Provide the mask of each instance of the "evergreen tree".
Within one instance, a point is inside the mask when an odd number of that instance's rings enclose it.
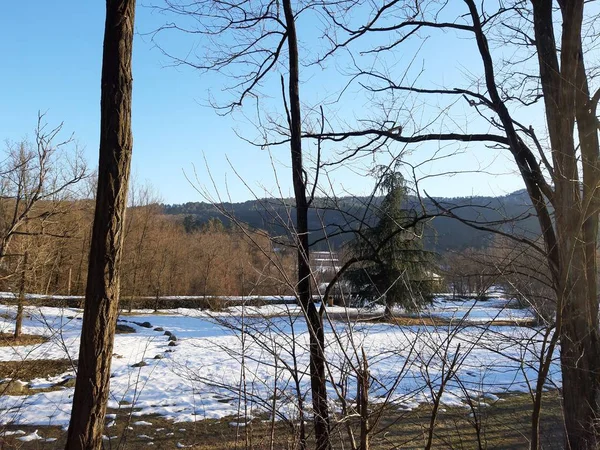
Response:
[[[433,288],[431,278],[431,256],[423,248],[421,237],[423,226],[416,224],[416,211],[404,209],[403,204],[406,197],[406,188],[402,176],[396,172],[388,172],[383,175],[379,186],[383,192],[384,198],[377,213],[378,219],[377,225],[359,234],[350,244],[352,253],[362,261],[361,265],[347,272],[346,278],[352,286],[352,290],[362,299],[372,302],[381,302],[385,304],[385,315],[390,317],[393,305],[399,305],[408,310],[413,311],[419,310],[430,301],[431,292]]]

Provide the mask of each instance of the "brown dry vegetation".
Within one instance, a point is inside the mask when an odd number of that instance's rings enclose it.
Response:
[[[201,227],[186,231],[182,217],[163,214],[158,203],[129,207],[126,218],[121,295],[124,305],[131,298],[176,295],[210,296],[215,295],[278,295],[291,293],[285,278],[293,279],[294,267],[293,257],[284,251],[275,251],[268,236],[259,230],[224,227],[218,220]],[[41,224],[31,219],[29,228],[39,234],[13,237],[12,244],[14,255],[4,258],[0,267],[0,290],[17,292],[23,269],[23,255],[26,251],[29,256],[26,271],[26,291],[46,295],[84,295],[94,202],[86,200],[77,201],[41,202],[35,208],[35,216],[45,217],[44,212],[52,211],[52,220]],[[9,204],[0,208],[0,216],[10,211]],[[2,199],[3,205],[11,201]]]
[[[382,319],[382,321],[396,324],[399,326],[455,326],[463,324],[465,325],[486,327],[493,324],[493,326],[508,326],[512,327],[519,326],[530,326],[534,325],[534,319],[528,320],[510,321],[512,320],[502,320],[494,319],[493,321],[485,322],[478,322],[474,323],[467,318],[463,319],[453,318],[455,319],[449,319],[441,317],[429,316],[423,316],[419,317],[411,316],[400,316],[388,319]]]
[[[13,333],[6,333],[0,332],[0,347],[9,347],[17,345],[33,345],[40,344],[45,342],[49,339],[43,336],[37,335],[21,334],[16,340]]]
[[[199,420],[194,423],[175,423],[158,416],[131,416],[132,410],[125,407],[119,410],[108,410],[113,414],[117,414],[116,424],[105,429],[105,436],[118,436],[110,444],[105,440],[106,448],[140,449],[148,447],[151,441],[156,449],[175,449],[180,444],[196,450],[248,449],[265,450],[270,449],[270,438],[273,432],[275,449],[288,449],[293,445],[294,435],[290,426],[283,423],[277,423],[272,431],[271,422],[262,417],[254,419],[248,426],[236,427],[234,417],[220,420]],[[528,395],[512,394],[494,402],[487,401],[480,409],[482,428],[481,438],[483,448],[494,449],[527,449],[531,404]],[[389,410],[371,442],[371,449],[416,449],[423,448],[426,430],[429,423],[429,407],[423,406],[413,411]],[[470,412],[467,408],[448,407],[441,411],[438,419],[433,448],[448,449],[477,449],[477,439]],[[554,449],[562,448],[563,427],[558,395],[555,391],[547,394],[542,424],[543,448]],[[54,449],[63,448],[66,434],[60,427],[22,427],[8,426],[6,430],[22,430],[29,434],[35,430],[45,438],[57,438],[54,442],[34,442],[24,443],[18,440],[18,436],[0,436],[0,444],[2,449]],[[345,427],[339,426],[332,433],[335,449],[348,448]],[[139,421],[149,422],[153,425],[133,425]]]
[[[0,379],[5,378],[9,378],[18,379],[24,381],[29,381],[35,378],[44,377],[50,377],[58,375],[72,369],[76,361],[72,361],[68,359],[49,360],[41,359],[31,359],[33,360],[13,361],[3,361],[0,365]]]

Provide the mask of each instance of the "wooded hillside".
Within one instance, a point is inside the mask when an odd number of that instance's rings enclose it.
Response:
[[[423,205],[419,205],[418,199],[410,195],[404,208],[420,210],[423,206],[429,214],[441,213],[440,208],[435,205],[434,201],[445,209],[452,209],[455,214],[464,220],[480,222],[503,231],[531,236],[539,236],[539,226],[531,208],[531,203],[525,191],[521,190],[504,196],[496,197],[474,197],[423,199]],[[309,212],[309,228],[311,232],[311,241],[317,249],[339,248],[353,236],[348,231],[357,227],[361,220],[372,226],[382,197],[346,197],[335,200],[320,199]],[[226,203],[221,206],[237,219],[253,228],[266,230],[273,236],[285,234],[285,229],[294,224],[295,210],[292,199],[263,199],[236,203]],[[484,248],[490,245],[494,233],[474,229],[466,224],[449,217],[436,217],[427,223],[424,233],[425,249],[439,253],[470,248]],[[202,225],[212,218],[219,218],[226,224],[231,222],[213,204],[201,202],[189,202],[184,204],[162,205],[166,214],[183,216],[187,228],[192,229]],[[330,236],[326,243],[325,236]]]

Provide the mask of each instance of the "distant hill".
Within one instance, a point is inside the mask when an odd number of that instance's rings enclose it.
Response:
[[[463,220],[475,221],[491,228],[529,236],[539,235],[539,226],[526,191],[522,190],[505,196],[497,197],[471,197],[422,199],[422,206],[415,197],[408,197],[405,208],[421,212],[423,208],[429,214],[439,214],[445,209],[450,209]],[[163,205],[165,214],[180,215],[188,227],[200,226],[214,218],[218,218],[226,225],[230,225],[231,221],[220,209],[251,227],[267,230],[272,236],[281,236],[284,240],[289,228],[294,226],[295,211],[293,199],[263,199],[236,203],[225,203],[218,206],[202,202],[190,202],[183,204]],[[383,197],[345,197],[334,200],[328,199],[316,199],[309,215],[310,239],[316,249],[339,248],[353,235],[347,231],[360,227],[360,223],[372,224],[376,220],[374,215]],[[479,248],[488,246],[494,234],[489,231],[477,230],[451,217],[436,217],[427,223],[425,234],[425,245],[427,249],[441,253],[451,250],[458,250],[470,247]]]

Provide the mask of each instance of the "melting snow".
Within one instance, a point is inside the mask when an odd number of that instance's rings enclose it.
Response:
[[[268,408],[276,391],[278,414],[293,418],[297,415],[292,379],[284,364],[292,364],[292,349],[296,352],[302,395],[309,393],[308,358],[308,333],[298,305],[270,305],[263,307],[234,307],[216,314],[195,310],[171,310],[164,314],[142,314],[124,317],[137,331],[132,334],[118,334],[116,338],[112,363],[110,408],[135,406],[135,415],[157,414],[177,422],[191,422],[206,418],[238,417],[244,407],[237,392],[245,378],[248,412]],[[508,308],[506,300],[494,299],[484,302],[435,301],[425,314],[458,320],[466,317],[473,320],[468,326],[422,326],[400,327],[388,324],[332,321],[325,326],[326,351],[335,383],[341,382],[348,357],[355,363],[362,347],[369,360],[369,370],[375,381],[369,396],[375,401],[388,399],[388,387],[396,386],[389,398],[405,410],[432,399],[426,381],[437,387],[448,368],[438,350],[443,349],[449,359],[456,358],[460,363],[442,398],[442,404],[462,405],[466,392],[493,401],[503,392],[528,390],[528,382],[536,377],[536,356],[540,349],[542,335],[539,329],[489,325],[492,320],[530,320],[529,311]],[[82,310],[50,307],[26,307],[26,318],[23,325],[23,333],[46,335],[50,341],[41,344],[0,348],[0,361],[17,361],[25,359],[77,359]],[[0,401],[0,424],[68,426],[73,388],[63,387],[56,390],[25,396],[1,396]],[[0,331],[10,331],[14,306],[0,306]],[[53,378],[33,380],[31,387],[52,387],[74,373],[69,371]],[[178,347],[169,347],[168,335],[134,324],[147,321],[177,336]],[[561,378],[557,363],[551,366],[549,384],[556,386]],[[338,393],[337,386],[329,383],[328,391],[333,403]],[[148,363],[143,367],[130,367],[141,361]],[[331,312],[346,312],[344,308],[334,307]],[[139,420],[133,425],[152,425]],[[244,373],[241,365],[242,355],[246,363]],[[273,348],[279,353],[278,359],[272,355]],[[356,387],[349,386],[348,392],[356,392]],[[295,349],[291,339],[292,331],[295,337]],[[22,438],[34,439],[35,433]],[[248,332],[242,337],[242,327]]]

